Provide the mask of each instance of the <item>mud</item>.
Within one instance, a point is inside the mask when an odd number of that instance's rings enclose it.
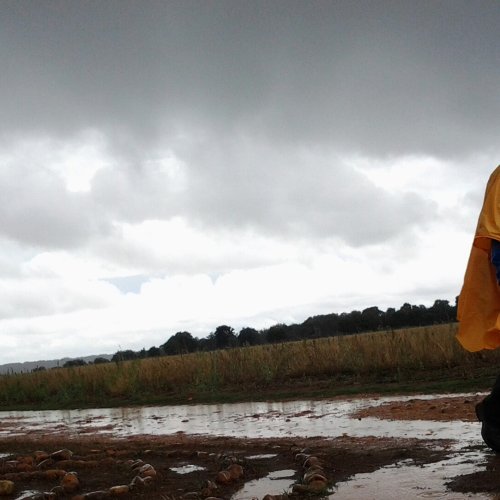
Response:
[[[56,490],[62,500],[94,492],[94,498],[109,498],[113,486],[130,485],[139,471],[132,466],[139,460],[151,466],[155,473],[152,479],[122,494],[121,499],[137,498],[165,500],[213,497],[232,500],[261,499],[267,494],[282,495],[286,490],[291,498],[307,498],[311,496],[306,488],[304,462],[310,454],[317,458],[326,481],[323,488],[314,492],[313,497],[339,499],[416,498],[496,498],[500,493],[500,459],[481,444],[479,423],[474,422],[474,405],[482,395],[462,395],[436,398],[424,397],[402,398],[398,401],[375,398],[355,403],[349,416],[356,434],[364,420],[369,421],[368,432],[374,429],[374,421],[385,427],[406,425],[409,429],[425,420],[431,433],[435,426],[464,422],[471,435],[463,439],[437,439],[431,435],[412,437],[375,435],[361,436],[343,432],[336,436],[260,438],[193,435],[183,431],[168,434],[112,436],[99,417],[85,421],[86,432],[76,433],[56,420],[52,421],[49,433],[42,427],[22,428],[22,415],[2,423],[3,431],[0,442],[0,480],[12,480],[15,484],[15,493],[4,498],[12,499],[43,498],[40,493]],[[254,427],[275,422],[277,430],[292,424],[294,418],[310,418],[309,422],[330,417],[305,409],[281,415],[274,410],[264,413],[247,414],[246,418]],[[46,471],[76,471],[80,482],[79,490],[65,493],[59,489],[62,474]],[[71,449],[73,456],[64,460],[54,459],[44,464],[34,453],[41,450],[49,454],[64,448]],[[227,469],[233,464],[241,465],[242,474],[227,481],[220,481],[219,472]],[[293,492],[293,484],[303,484],[302,490]],[[16,421],[20,431],[14,433]]]

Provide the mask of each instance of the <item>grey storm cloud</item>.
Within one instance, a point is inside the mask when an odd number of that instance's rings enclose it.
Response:
[[[34,159],[19,158],[0,162],[0,196],[2,209],[0,211],[0,235],[12,241],[40,247],[53,248],[71,248],[84,243],[94,236],[105,234],[111,230],[110,221],[97,216],[96,206],[88,194],[68,192],[61,178],[55,175]]]
[[[324,237],[340,236],[353,245],[382,241],[431,218],[436,207],[413,193],[389,194],[343,163],[340,157],[355,154],[371,157],[427,154],[448,158],[496,148],[500,131],[499,42],[497,30],[500,20],[497,2],[444,0],[438,2],[362,1],[195,2],[191,1],[19,1],[0,4],[0,95],[0,136],[5,146],[10,138],[29,136],[68,138],[94,128],[105,136],[112,163],[96,173],[90,193],[69,193],[58,177],[40,174],[42,165],[21,165],[12,176],[12,164],[0,172],[2,205],[10,208],[0,213],[0,230],[8,237],[33,244],[69,247],[83,243],[97,234],[109,234],[114,220],[132,222],[183,215],[202,225],[257,228],[275,234]],[[180,187],[150,160],[163,151],[170,151],[181,162],[185,183]]]
[[[3,133],[32,131],[68,134],[91,126],[112,132],[117,146],[141,148],[185,134],[212,134],[216,137],[238,133],[254,137],[272,137],[276,141],[310,144],[329,144],[341,150],[354,150],[376,155],[425,152],[440,155],[452,155],[493,146],[498,139],[500,44],[497,30],[500,20],[497,1],[442,0],[438,2],[362,1],[191,2],[186,0],[169,2],[101,1],[23,1],[2,3],[0,21],[1,92],[3,96],[0,129]]]

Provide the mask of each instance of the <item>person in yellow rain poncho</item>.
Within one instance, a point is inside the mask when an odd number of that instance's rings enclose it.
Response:
[[[457,337],[462,346],[469,351],[477,351],[485,349],[495,349],[500,347],[500,166],[498,166],[491,175],[487,184],[482,210],[481,210],[465,275],[464,282],[458,301],[458,312],[459,328]],[[477,417],[482,423],[482,437],[486,444],[496,452],[500,454],[500,375],[490,394],[476,406]]]

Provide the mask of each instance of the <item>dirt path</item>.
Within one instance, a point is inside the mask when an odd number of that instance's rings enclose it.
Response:
[[[124,498],[141,498],[155,500],[214,498],[230,499],[246,484],[255,484],[253,497],[261,499],[268,494],[281,494],[283,489],[276,491],[277,482],[251,483],[272,473],[287,471],[286,484],[298,484],[290,498],[307,498],[311,492],[322,498],[332,493],[332,498],[342,498],[340,490],[336,493],[336,486],[358,474],[371,474],[391,467],[424,466],[440,462],[456,455],[456,443],[450,440],[354,437],[347,434],[333,439],[318,438],[242,439],[235,438],[190,436],[184,433],[167,436],[140,436],[124,439],[110,439],[88,432],[77,437],[67,435],[63,432],[45,437],[42,432],[33,432],[21,436],[1,437],[0,450],[4,455],[0,462],[0,481],[12,481],[16,492],[4,498],[19,499],[90,499],[109,498],[113,493]],[[421,400],[417,398],[402,402],[393,402],[363,409],[352,416],[354,420],[373,416],[383,419],[448,421],[450,420],[474,420],[473,406],[480,397],[449,397],[436,400]],[[482,446],[467,446],[462,451],[478,453],[477,471],[452,478],[449,487],[456,492],[486,492],[500,494],[500,460]],[[80,486],[71,491],[64,482],[64,473],[76,472]],[[71,453],[53,454],[60,449],[68,449]],[[317,457],[308,463],[304,464],[309,456]],[[230,471],[225,479],[221,471]],[[316,474],[312,481],[307,472]],[[371,498],[383,498],[375,494]]]

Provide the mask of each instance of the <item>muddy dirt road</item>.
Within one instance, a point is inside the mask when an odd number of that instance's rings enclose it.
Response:
[[[463,394],[454,396],[390,397],[218,405],[131,408],[53,412],[0,412],[0,484],[14,489],[6,498],[18,499],[55,498],[96,499],[114,497],[156,499],[217,498],[243,500],[273,495],[277,498],[307,498],[311,496],[340,499],[496,498],[500,493],[500,459],[482,445],[473,409],[481,395]]]

